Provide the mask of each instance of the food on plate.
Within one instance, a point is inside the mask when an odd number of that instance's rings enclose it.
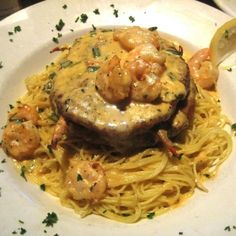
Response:
[[[216,90],[218,71],[212,64],[208,49],[202,49],[188,60],[182,45],[164,38],[156,31],[135,26],[112,30],[108,29],[97,29],[79,37],[70,45],[62,46],[60,56],[43,71],[26,79],[27,93],[17,101],[16,105],[11,109],[6,127],[3,133],[3,149],[11,156],[26,178],[39,185],[44,185],[46,191],[58,197],[63,205],[72,208],[82,216],[97,214],[118,221],[132,223],[144,218],[160,214],[179,205],[182,201],[193,194],[196,187],[206,191],[203,182],[206,178],[214,176],[222,162],[229,156],[232,146],[231,135],[223,129],[231,123],[222,112]]]
[[[236,49],[235,44],[236,46],[236,18],[235,18],[228,21],[219,27],[215,33],[211,41],[210,46],[210,51],[211,59],[213,66],[217,66],[225,59],[233,53],[234,53]]]

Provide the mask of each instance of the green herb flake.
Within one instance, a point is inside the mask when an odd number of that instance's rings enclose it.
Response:
[[[89,66],[87,69],[88,72],[93,72],[97,71],[100,67],[96,66]]]
[[[9,104],[9,108],[12,109],[15,107],[11,104]]]
[[[44,233],[47,233],[47,230],[44,230]]]
[[[101,56],[101,53],[99,48],[97,47],[93,47],[92,49],[93,57],[96,58]]]
[[[232,68],[230,67],[231,68],[227,68],[228,73],[229,72],[232,72]]]
[[[183,232],[179,232],[179,235],[183,235]]]
[[[14,235],[18,233],[15,231],[13,231],[12,234],[14,234]]]
[[[236,123],[235,123],[231,125],[231,129],[234,131],[236,131]]]
[[[25,229],[21,227],[20,229],[19,227],[20,233],[19,231],[20,235],[23,235],[27,232],[26,229]]]
[[[114,4],[110,4],[110,7],[114,8],[115,7]]]
[[[0,173],[3,173],[5,171],[1,169],[0,168]]]
[[[82,181],[83,179],[81,175],[79,174],[77,174],[77,181]]]
[[[65,25],[65,24],[61,18],[56,26],[55,24],[55,28],[59,31],[61,31]]]
[[[9,37],[10,36],[13,35],[13,32],[9,31],[11,32],[8,32]]]
[[[24,221],[20,220],[18,220],[19,223],[24,224]]]
[[[52,145],[50,143],[48,146],[47,144],[47,148],[50,154],[53,154]]]
[[[55,79],[53,78],[57,75],[55,74],[57,73],[53,72],[51,73],[50,73],[48,77],[50,80]]]
[[[66,61],[62,61],[60,64],[61,68],[66,68],[72,65],[73,63],[73,62],[69,60],[65,60]]]
[[[1,60],[0,62],[0,69],[4,68],[3,67],[3,64]]]
[[[225,39],[228,39],[229,37],[229,31],[227,30],[225,30],[224,35]]]
[[[42,90],[48,94],[50,94],[51,90],[53,86],[53,85],[52,81],[47,82],[45,85],[44,85]]]
[[[224,229],[224,231],[231,231],[231,227],[230,226],[226,226]]]
[[[60,33],[59,32],[57,36],[58,38],[62,37],[62,34]]]
[[[65,3],[62,7],[63,9],[67,9],[67,5]]]
[[[93,31],[96,31],[97,28],[92,24]]]
[[[59,43],[59,42],[58,38],[54,37],[53,36],[52,41],[57,44]]]
[[[9,39],[10,42],[13,42],[13,39]]]
[[[80,20],[82,23],[86,23],[88,19],[88,18],[87,14],[82,13],[80,16]]]
[[[26,182],[27,180],[25,174],[25,173],[27,170],[28,169],[24,166],[22,166],[20,170],[20,176],[24,178],[25,180]]]
[[[41,222],[47,226],[45,227],[49,227],[49,226],[53,227],[54,224],[58,222],[58,218],[56,214],[57,213],[51,212],[53,213],[48,213],[46,218]]]
[[[59,236],[57,233],[52,236]]]
[[[236,226],[234,225],[231,227],[234,229],[236,229]]]
[[[151,31],[155,31],[159,28],[155,26],[151,27],[149,27],[148,30]]]
[[[129,16],[129,20],[133,23],[135,20],[135,19],[133,16]]]
[[[41,190],[44,191],[46,190],[46,185],[45,184],[41,184],[40,187]]]
[[[93,14],[99,15],[100,13],[99,9],[95,9],[93,12],[95,13]]]
[[[147,214],[147,218],[149,219],[153,219],[155,215],[155,212],[151,212]]]
[[[19,26],[15,26],[14,29],[14,33],[21,32],[21,30],[22,30],[20,26],[18,25]]]
[[[6,159],[4,159],[0,162],[3,164],[6,163]]]
[[[131,215],[128,213],[122,213],[123,218],[124,217],[127,217]]]
[[[59,117],[56,113],[52,112],[50,116],[48,118],[56,123],[59,119]]]
[[[118,10],[116,9],[114,9],[113,14],[117,19],[118,17]]]
[[[78,16],[75,21],[76,24],[79,20],[81,18]]]

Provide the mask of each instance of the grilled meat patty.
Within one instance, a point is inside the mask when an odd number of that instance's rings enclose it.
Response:
[[[112,31],[99,31],[92,35],[86,35],[76,40],[70,49],[66,57],[61,63],[61,67],[54,80],[53,88],[50,95],[52,103],[57,113],[64,117],[69,125],[70,133],[89,142],[104,144],[112,147],[116,150],[121,152],[137,148],[152,146],[157,143],[156,134],[157,130],[161,127],[168,128],[170,137],[176,135],[183,129],[187,127],[188,121],[189,102],[195,95],[193,85],[191,90],[188,67],[178,51],[172,43],[164,44],[162,40],[157,49],[149,43],[140,44],[131,49],[125,49],[123,44],[118,40],[114,40]],[[116,99],[111,102],[110,97],[119,95],[118,100]],[[114,64],[114,55],[118,58]],[[109,92],[109,99],[105,98]],[[101,84],[104,78],[105,85]]]

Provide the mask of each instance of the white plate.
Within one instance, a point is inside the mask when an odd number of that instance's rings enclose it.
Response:
[[[187,0],[157,0],[109,1],[75,0],[67,1],[49,0],[21,11],[0,22],[0,61],[4,67],[0,71],[0,103],[1,111],[0,118],[2,126],[6,123],[8,104],[14,103],[15,99],[25,91],[23,79],[27,76],[40,70],[55,57],[48,51],[55,46],[51,39],[58,34],[54,27],[61,18],[66,24],[62,31],[63,36],[60,40],[61,43],[72,41],[81,31],[91,28],[92,23],[96,26],[115,25],[132,25],[128,17],[132,15],[135,19],[134,25],[149,26],[158,26],[159,31],[180,39],[186,49],[196,49],[208,46],[211,38],[217,27],[230,18],[224,13],[195,1]],[[236,189],[235,181],[236,177],[235,149],[231,156],[223,165],[215,180],[207,183],[209,193],[204,193],[197,190],[193,197],[185,202],[182,206],[152,220],[143,220],[135,224],[127,225],[111,221],[94,215],[82,219],[71,210],[61,206],[58,200],[46,193],[40,191],[38,186],[25,182],[16,171],[10,159],[5,164],[0,162],[0,169],[5,170],[0,175],[1,196],[0,201],[0,234],[4,236],[11,235],[12,231],[22,227],[28,231],[25,235],[53,235],[57,233],[61,235],[99,235],[104,236],[111,235],[115,236],[172,235],[179,235],[179,231],[186,235],[230,235],[223,229],[228,225],[232,227],[236,218],[236,203],[235,199]],[[223,103],[223,109],[234,122],[236,121],[236,112],[232,104],[236,99],[236,72],[234,68],[232,72],[221,71],[219,86]],[[53,211],[58,215],[60,221],[51,228],[45,228],[41,221],[46,217],[47,213]],[[86,13],[89,18],[86,24],[79,22],[75,23],[75,19],[82,13]],[[7,35],[17,24],[21,26],[22,31],[11,36]],[[113,14],[113,9],[109,5],[113,3],[119,11],[118,19]],[[97,7],[100,11],[100,15],[95,15],[92,11]],[[5,154],[0,150],[0,160],[6,158]],[[236,233],[236,229],[232,229],[231,233]],[[67,9],[61,7],[66,3]],[[19,223],[18,220],[23,220],[24,224]],[[44,229],[49,233],[43,233]],[[74,28],[74,32],[69,31]],[[13,38],[13,42],[8,41]]]
[[[234,0],[214,0],[214,1],[218,6],[220,8],[227,13],[232,16],[236,17],[236,1]]]

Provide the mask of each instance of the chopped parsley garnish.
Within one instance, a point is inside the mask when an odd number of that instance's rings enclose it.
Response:
[[[10,42],[13,42],[13,39],[9,39]]]
[[[3,65],[1,60],[0,65],[0,69],[3,68]]]
[[[78,16],[75,21],[75,23],[77,23],[80,17]]]
[[[13,231],[12,234],[17,234],[17,232],[15,231]]]
[[[49,79],[55,79],[53,78],[57,75],[55,74],[57,73],[53,72],[49,74]]]
[[[19,227],[20,233],[19,231],[20,235],[26,234],[25,233],[27,232],[26,229],[25,229],[21,227],[20,229]]]
[[[72,65],[73,63],[73,62],[69,60],[65,60],[66,61],[62,61],[60,64],[61,68],[66,68]]]
[[[47,144],[47,148],[50,154],[53,154],[52,145],[50,143],[48,146]]]
[[[95,9],[93,12],[95,13],[93,14],[99,15],[100,13],[99,9]]]
[[[45,184],[41,184],[40,187],[40,188],[43,192],[44,190],[45,192],[46,186]]]
[[[229,226],[227,226],[223,229],[226,231],[231,231],[231,227]]]
[[[48,118],[55,122],[56,123],[59,119],[59,117],[56,113],[52,112],[50,116]]]
[[[82,23],[86,23],[88,18],[87,14],[82,13],[80,17],[80,20]]]
[[[45,85],[44,85],[42,90],[48,94],[50,94],[51,90],[53,86],[53,85],[52,81],[47,82]]]
[[[0,168],[0,173],[3,173],[5,171],[1,169]]]
[[[234,131],[236,131],[236,123],[235,123],[231,125],[231,129]]]
[[[93,31],[96,31],[96,27],[92,24]]]
[[[227,68],[228,73],[229,72],[232,72],[232,68],[230,67],[231,68]]]
[[[26,182],[27,180],[25,174],[26,170],[27,170],[25,166],[22,166],[20,170],[20,176],[24,178],[25,180]]]
[[[97,71],[100,67],[94,66],[90,66],[87,68],[88,72],[93,72]]]
[[[19,223],[24,224],[24,221],[20,220],[18,220]]]
[[[11,104],[9,104],[9,108],[12,109],[15,107]]]
[[[169,78],[173,81],[177,80],[176,79],[176,77],[174,73],[172,72],[170,72],[167,74]]]
[[[183,235],[183,232],[179,232],[179,235]]]
[[[54,37],[53,36],[52,41],[57,44],[59,43],[59,42],[58,38]]]
[[[225,39],[228,39],[229,37],[229,31],[227,30],[225,30],[224,35]]]
[[[71,99],[66,99],[64,103],[64,108],[66,112],[67,112],[70,107],[70,105]]]
[[[128,213],[122,213],[122,216],[127,217],[131,215]]]
[[[118,16],[118,10],[116,9],[114,9],[113,14],[117,19]]]
[[[135,19],[133,16],[129,16],[129,20],[133,23],[135,20]]]
[[[147,218],[149,219],[153,219],[155,215],[155,212],[151,212],[147,214]]]
[[[5,163],[6,163],[6,159],[3,159],[1,162],[2,164]]]
[[[155,31],[159,28],[155,26],[153,27],[148,28],[149,31]]]
[[[81,175],[79,173],[77,176],[77,181],[82,181],[83,179]]]
[[[57,36],[58,38],[62,37],[62,34],[60,33],[59,32]]]
[[[59,236],[57,233],[52,236]]]
[[[93,47],[92,50],[93,56],[94,58],[102,56],[101,55],[101,53],[99,48],[97,47]]]
[[[59,23],[54,27],[59,31],[61,31],[63,28],[65,24],[61,18],[59,21]]]
[[[114,4],[110,4],[110,7],[114,8],[115,7]]]
[[[13,32],[9,31],[11,32],[8,32],[9,37],[10,36],[13,35]]]
[[[63,9],[67,9],[67,5],[65,3],[62,7]]]
[[[53,213],[48,213],[46,218],[41,222],[47,226],[45,227],[49,227],[49,226],[53,227],[53,226],[56,222],[57,224],[58,218],[56,214],[57,213],[51,212]]]
[[[183,54],[183,48],[181,47],[179,47],[178,51],[176,48],[172,47],[171,48],[167,48],[165,51],[171,54],[178,56],[182,56]]]
[[[14,32],[16,33],[21,31],[21,27],[19,25],[14,27]]]

